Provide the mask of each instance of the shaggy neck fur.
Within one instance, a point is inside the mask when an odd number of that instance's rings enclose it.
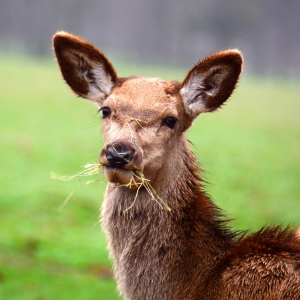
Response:
[[[172,181],[164,182],[158,192],[160,196],[172,208],[171,212],[160,208],[143,187],[139,192],[138,196],[132,208],[123,213],[133,202],[137,192],[123,187],[117,187],[111,184],[108,187],[102,215],[104,226],[109,238],[109,248],[115,263],[115,271],[120,291],[125,295],[126,299],[188,299],[195,281],[199,282],[200,278],[206,279],[205,275],[232,245],[233,235],[226,230],[219,218],[218,210],[203,191],[200,178],[198,176],[199,170],[195,162],[195,157],[186,146],[177,166],[171,177],[165,175],[165,178],[172,178]]]

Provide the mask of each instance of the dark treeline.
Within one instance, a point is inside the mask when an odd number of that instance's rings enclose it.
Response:
[[[197,59],[220,49],[235,48],[242,50],[246,59],[246,71],[267,75],[272,74],[289,77],[300,74],[300,0],[253,0],[249,1],[233,0],[150,0],[142,0],[138,1],[130,0],[27,0],[0,0],[0,48],[11,51],[28,53],[41,56],[51,54],[51,37],[57,30],[65,30],[81,36],[94,43],[98,48],[116,55],[148,63],[152,62],[169,64],[184,65],[196,63]]]

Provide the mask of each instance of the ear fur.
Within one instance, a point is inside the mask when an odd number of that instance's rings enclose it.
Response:
[[[117,75],[112,65],[106,57],[97,49],[91,44],[71,34],[64,32],[59,32],[53,36],[53,47],[64,79],[74,92],[81,97],[97,102],[102,101],[110,94],[113,87],[117,80]]]
[[[200,113],[213,111],[220,107],[229,97],[232,93],[238,80],[242,67],[242,63],[243,61],[241,53],[237,50],[229,50],[216,53],[201,61],[193,68],[191,69],[182,83],[180,92],[186,112],[192,119],[196,118]]]

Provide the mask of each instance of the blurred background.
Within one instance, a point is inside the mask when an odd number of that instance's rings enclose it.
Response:
[[[61,299],[119,299],[111,269],[111,264],[106,249],[106,240],[99,224],[99,212],[105,187],[105,180],[100,174],[97,178],[100,182],[76,189],[83,182],[76,179],[68,182],[50,180],[50,171],[65,175],[74,174],[82,170],[83,165],[97,161],[101,145],[101,119],[93,105],[74,96],[63,82],[52,51],[52,36],[60,29],[80,36],[93,43],[111,60],[120,76],[142,75],[181,81],[192,66],[205,56],[222,49],[237,48],[242,51],[245,59],[244,71],[238,88],[226,106],[220,112],[201,115],[189,132],[189,138],[204,170],[203,176],[208,182],[206,189],[219,206],[225,210],[232,221],[233,229],[255,231],[266,224],[281,223],[295,227],[300,225],[300,35],[300,4],[298,0],[249,1],[227,0],[142,1],[124,0],[99,1],[59,0],[0,0],[0,231],[0,299],[40,300]],[[62,209],[62,204],[73,189],[77,191]]]
[[[17,52],[22,52],[39,56],[52,55],[49,37],[58,30],[65,30],[84,37],[103,49],[120,57],[135,59],[143,63],[161,62],[178,65],[193,64],[196,59],[218,50],[237,47],[243,51],[246,61],[246,71],[264,74],[273,74],[277,76],[288,76],[299,75],[300,63],[300,40],[299,25],[300,3],[296,0],[279,1],[281,0],[265,1],[255,0],[249,1],[229,0],[225,1],[215,0],[205,1],[187,0],[183,1],[163,0],[142,1],[126,0],[116,0],[108,1],[90,0],[86,2],[78,0],[51,1],[41,0],[27,0],[23,1],[13,0],[2,0],[0,15],[0,43],[2,49]]]

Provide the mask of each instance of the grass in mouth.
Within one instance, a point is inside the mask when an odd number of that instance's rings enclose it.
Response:
[[[133,186],[137,187],[137,191],[133,202],[131,206],[126,209],[125,212],[133,207],[137,198],[138,194],[139,191],[141,187],[144,187],[150,196],[152,200],[154,200],[161,208],[165,208],[167,211],[171,211],[171,209],[161,197],[160,197],[152,186],[149,179],[146,179],[143,173],[139,170],[134,170],[136,171],[131,171],[133,175],[130,182],[127,184],[121,186],[125,186],[129,188]]]
[[[119,185],[116,187],[124,186],[128,188],[136,187],[136,194],[133,203],[123,212],[125,213],[133,207],[136,202],[140,188],[144,187],[150,196],[152,200],[154,200],[162,209],[166,209],[167,211],[171,211],[171,209],[161,197],[160,197],[152,186],[149,179],[146,179],[143,173],[139,170],[134,170],[136,171],[131,171],[132,175],[133,175],[129,183],[125,185]],[[103,168],[103,165],[99,163],[90,163],[85,165],[83,170],[73,175],[60,175],[51,171],[51,179],[66,181],[69,181],[78,178],[82,181],[82,177],[89,177],[93,176],[98,175]],[[63,209],[73,195],[77,189],[92,183],[97,182],[104,183],[97,179],[91,179],[86,181],[74,188],[60,207],[59,210]]]

